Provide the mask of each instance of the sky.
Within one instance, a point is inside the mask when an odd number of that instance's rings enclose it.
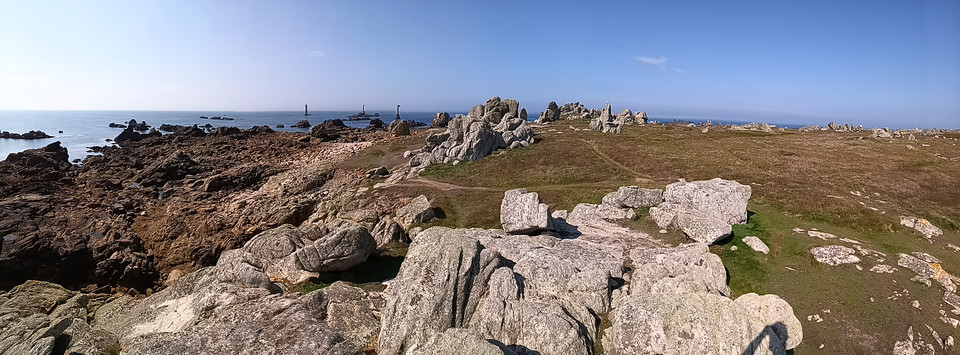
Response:
[[[609,100],[614,109],[644,110],[652,117],[707,117],[789,123],[847,122],[869,126],[904,126],[960,128],[960,0],[906,1],[484,1],[177,1],[88,1],[0,0],[0,110],[298,110],[308,103],[312,110],[358,110],[363,103],[370,110],[390,111],[399,103],[404,110],[463,112],[492,96],[516,99],[535,116],[550,102],[578,102],[600,108]]]

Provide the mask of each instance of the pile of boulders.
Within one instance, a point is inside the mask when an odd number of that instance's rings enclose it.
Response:
[[[644,112],[640,112],[638,120],[629,109],[624,109],[619,115],[613,115],[611,109],[610,103],[607,102],[602,112],[590,121],[590,130],[599,131],[605,133],[620,133],[622,125],[626,125],[640,123],[646,123],[646,115]]]
[[[426,145],[411,158],[410,165],[414,167],[423,167],[434,164],[479,160],[499,149],[525,147],[534,142],[534,132],[527,122],[525,108],[518,111],[519,103],[513,99],[502,100],[498,97],[493,97],[484,104],[475,106],[467,116],[457,116],[449,122],[445,132],[430,134],[426,139]]]
[[[501,206],[502,230],[430,228],[420,233],[412,244],[399,273],[386,289],[378,352],[384,354],[478,353],[489,354],[537,353],[548,354],[591,354],[600,342],[606,354],[665,353],[782,353],[797,346],[802,339],[802,327],[789,304],[775,295],[746,294],[734,300],[726,283],[727,273],[719,257],[710,253],[705,244],[696,243],[673,247],[623,249],[616,244],[601,244],[570,235],[558,234],[548,208],[534,192],[520,189],[506,191]],[[640,188],[626,188],[605,196],[605,205],[650,205],[657,197],[652,193],[639,193]],[[636,232],[623,239],[644,239],[650,237]],[[601,318],[613,323],[605,330],[600,329]]]
[[[747,223],[747,203],[751,193],[751,187],[733,181],[716,178],[708,181],[687,182],[683,180],[667,185],[664,195],[664,202],[650,209],[650,215],[661,228],[675,227],[680,229],[690,238],[703,243],[710,244],[729,236],[732,232],[732,225]]]

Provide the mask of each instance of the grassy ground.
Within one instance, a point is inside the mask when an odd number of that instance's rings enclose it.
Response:
[[[938,320],[942,293],[938,285],[928,287],[908,279],[914,275],[904,267],[892,274],[876,274],[867,270],[877,263],[864,259],[862,272],[851,265],[833,267],[817,263],[809,253],[811,247],[842,242],[826,241],[791,232],[794,227],[813,228],[862,242],[865,247],[888,254],[884,264],[896,266],[897,253],[923,251],[942,259],[945,271],[960,274],[960,257],[945,245],[960,243],[960,154],[955,135],[944,139],[917,135],[918,141],[861,139],[869,133],[801,132],[771,133],[712,130],[704,134],[697,128],[665,126],[626,126],[620,135],[571,130],[569,126],[584,129],[587,123],[575,121],[538,128],[537,145],[508,151],[474,162],[430,166],[420,177],[456,187],[439,189],[428,186],[396,186],[393,192],[411,195],[425,194],[449,216],[435,225],[499,228],[499,204],[504,190],[521,187],[540,193],[542,200],[554,209],[571,209],[578,203],[599,203],[602,195],[623,185],[661,188],[677,179],[700,180],[718,177],[753,186],[750,224],[734,227],[735,235],[727,244],[712,247],[729,269],[731,290],[737,295],[750,292],[778,294],[789,302],[804,325],[804,340],[796,353],[889,353],[895,341],[905,339],[907,326],[923,332],[925,341],[933,341],[924,324],[932,326],[943,337],[960,338],[960,332]],[[899,223],[900,214],[926,218],[944,230],[944,236],[928,241]],[[422,142],[422,137],[414,137],[402,148],[396,147],[364,157],[366,166],[392,160],[391,153]],[[771,249],[769,256],[751,251],[740,239],[748,234],[761,238]],[[657,229],[642,210],[642,220],[626,224],[653,234]],[[887,297],[906,289],[910,294],[894,300]],[[683,236],[673,232],[662,237],[679,241]],[[823,322],[807,321],[807,316],[818,314]],[[919,300],[922,310],[911,307],[912,300]]]

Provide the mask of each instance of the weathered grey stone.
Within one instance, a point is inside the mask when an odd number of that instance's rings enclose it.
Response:
[[[909,216],[900,216],[900,223],[905,226],[909,228],[913,228],[927,238],[936,237],[942,235],[942,230],[935,226],[925,219]]]
[[[613,207],[607,204],[600,204],[600,205],[581,203],[574,207],[566,219],[568,223],[576,225],[602,219],[608,220],[625,219],[636,220],[638,217],[633,209]]]
[[[396,221],[406,228],[408,228],[414,224],[420,224],[427,223],[437,217],[427,198],[425,195],[419,195],[406,205],[397,210],[396,215]]]
[[[634,272],[631,277],[630,294],[662,293],[667,294],[700,292],[713,294],[730,295],[731,291],[726,284],[726,271],[719,256],[711,253],[705,244],[694,243],[672,248],[636,249],[630,252]]]
[[[458,328],[450,328],[433,336],[423,344],[411,350],[406,354],[413,355],[459,354],[494,355],[515,354],[511,351],[505,352],[485,339],[480,333],[472,329]]]
[[[547,108],[537,120],[537,123],[541,123],[540,124],[552,122],[560,119],[560,109],[556,102],[552,101],[548,104]]]
[[[607,102],[602,112],[590,122],[590,129],[594,131],[599,131],[605,133],[620,133],[621,122],[614,117],[611,112],[611,107],[609,102]]]
[[[843,264],[858,263],[861,261],[854,249],[845,246],[837,245],[829,245],[827,246],[816,247],[810,250],[811,253],[818,262],[829,265],[834,266]]]
[[[46,282],[31,280],[15,287],[0,298],[0,354],[7,355],[32,354],[43,355],[52,354],[57,338],[64,335],[80,337],[90,329],[85,320],[87,313],[91,311],[87,307],[87,298],[77,297],[75,292],[69,291],[58,285]]]
[[[94,321],[98,328],[116,335],[124,353],[135,354],[232,353],[305,353],[360,354],[359,349],[327,325],[323,318],[324,310],[314,309],[316,302],[298,295],[275,294],[279,291],[254,264],[241,269],[242,258],[257,259],[250,254],[239,249],[225,252],[216,266],[202,269],[182,277],[165,289],[141,300],[122,296],[96,310]],[[251,284],[246,276],[226,276],[236,274],[239,270],[251,274],[259,272],[264,282],[259,285]]]
[[[802,328],[790,305],[775,295],[746,294],[734,301],[719,295],[703,293],[630,295],[612,314],[613,326],[607,330],[603,339],[605,354],[785,354],[787,350],[796,347],[802,339]]]
[[[384,217],[375,225],[371,234],[379,247],[392,243],[409,243],[410,239],[404,231],[400,224],[390,217]]]
[[[761,240],[755,236],[747,236],[742,239],[744,243],[748,245],[752,249],[761,253],[768,254],[770,250],[768,246]]]
[[[747,222],[747,204],[751,194],[751,186],[739,184],[735,181],[716,178],[708,181],[699,181],[689,182],[681,181],[667,185],[664,195],[665,203],[671,204],[674,208],[697,215],[714,217],[729,224],[739,224]]]
[[[362,351],[371,352],[376,350],[380,329],[379,312],[385,305],[386,300],[380,292],[368,292],[343,282],[339,281],[327,287],[302,297],[308,308],[321,315],[328,326],[337,332]]]
[[[500,212],[500,221],[505,232],[513,234],[527,234],[543,230],[548,230],[553,229],[553,223],[549,208],[547,205],[541,202],[538,194],[524,189],[513,189],[505,192],[501,205]]]
[[[385,293],[387,303],[384,309],[379,344],[379,354],[401,354],[414,347],[426,343],[432,336],[452,327],[463,327],[468,322],[481,298],[491,274],[500,264],[499,254],[480,245],[476,238],[453,232],[448,228],[433,227],[420,233],[413,242],[396,278],[389,285]]]
[[[609,193],[603,197],[603,203],[609,205],[620,208],[629,208],[652,207],[659,205],[663,200],[663,190],[655,189],[646,189],[635,186],[622,186],[617,191]]]
[[[402,136],[408,136],[412,133],[410,132],[411,126],[410,122],[398,118],[391,122],[388,129],[391,134],[397,137]]]
[[[731,224],[746,223],[747,215],[746,207],[751,193],[750,186],[740,184],[734,181],[723,180],[718,178],[714,180],[690,182],[682,181],[668,185],[664,195],[664,202],[657,206],[650,209],[650,215],[661,228],[678,227],[692,239],[705,243],[712,243],[728,236],[732,231]]]
[[[297,265],[300,269],[315,272],[343,271],[365,262],[376,247],[376,243],[368,231],[363,227],[354,223],[350,223],[320,238],[298,250],[294,254]]]
[[[935,281],[941,284],[944,289],[951,292],[956,292],[957,288],[957,283],[960,283],[960,279],[944,270],[939,263],[923,260],[914,256],[900,253],[897,264],[912,271],[917,274],[912,280],[931,285],[931,281]]]
[[[471,322],[470,327],[477,330],[486,337],[494,339],[521,353],[525,350],[541,354],[559,354],[586,355],[591,353],[592,338],[586,331],[587,326],[594,327],[591,323],[585,324],[576,317],[576,315],[594,322],[585,307],[572,305],[568,307],[554,302],[520,300],[500,301],[485,298]]]

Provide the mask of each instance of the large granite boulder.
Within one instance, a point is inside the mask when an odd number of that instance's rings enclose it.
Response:
[[[660,294],[630,295],[611,315],[613,325],[605,333],[603,340],[605,354],[785,354],[798,345],[802,339],[802,328],[790,305],[776,295],[765,295],[747,294],[733,300],[720,295],[705,293],[681,293],[677,294]]]
[[[432,337],[451,327],[462,327],[467,323],[486,289],[486,284],[494,270],[499,266],[501,261],[498,253],[483,247],[475,238],[467,238],[451,233],[438,233],[436,227],[420,233],[410,248],[396,278],[390,283],[385,291],[387,302],[383,311],[382,326],[379,338],[379,354],[402,354],[412,348],[426,343]]]
[[[396,118],[389,126],[389,131],[392,135],[396,137],[405,136],[409,136],[411,133],[411,126],[410,122]]]
[[[664,202],[657,206],[650,209],[650,215],[661,228],[677,227],[684,231],[687,236],[696,241],[709,244],[729,236],[732,231],[731,225],[745,223],[747,219],[747,203],[751,194],[751,187],[733,181],[716,178],[708,181],[687,182],[682,180],[678,182],[667,185],[664,195]]]
[[[603,204],[619,208],[629,208],[652,207],[659,205],[663,200],[663,190],[657,189],[646,189],[635,186],[622,186],[617,191],[609,193],[602,198]]]
[[[589,354],[597,338],[598,320],[595,315],[609,311],[611,306],[611,290],[625,274],[620,253],[590,242],[560,239],[545,235],[533,237],[507,234],[494,230],[456,230],[434,227],[420,233],[412,244],[398,276],[385,291],[388,300],[381,336],[381,353],[398,354],[419,346],[450,327],[463,327],[477,330],[487,339],[492,339],[516,352],[535,351],[542,353]]]
[[[500,218],[501,224],[505,232],[512,234],[528,234],[543,230],[549,230],[553,228],[553,224],[551,214],[548,206],[540,201],[539,194],[523,189],[513,189],[505,192],[501,205],[500,212]]]
[[[561,113],[560,108],[555,101],[551,101],[548,105],[547,109],[541,113],[539,117],[536,122],[540,124],[552,122],[560,119],[560,115]]]
[[[294,282],[301,282],[321,272],[344,271],[365,262],[378,244],[365,228],[351,221],[335,220],[323,226],[308,225],[300,228],[286,225],[262,232],[246,243],[242,249],[225,252],[226,257],[221,255],[221,263],[233,256],[248,263],[259,266],[261,270],[275,280],[288,280]]]
[[[406,229],[415,224],[420,224],[427,223],[436,218],[436,214],[429,201],[425,195],[419,195],[404,206],[397,210],[395,220]]]

